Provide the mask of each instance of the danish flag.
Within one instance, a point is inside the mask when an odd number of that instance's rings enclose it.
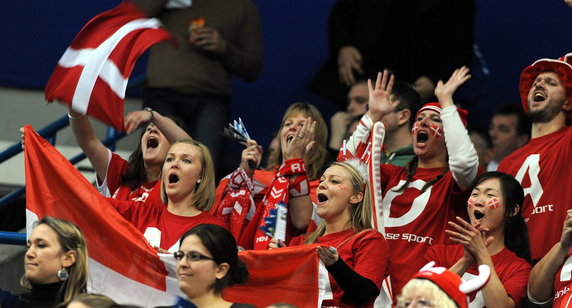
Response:
[[[64,53],[53,72],[46,86],[45,93],[45,99],[49,102],[57,100],[64,104],[69,105],[76,111],[82,114],[88,114],[120,130],[124,130],[123,126],[124,100],[128,79],[139,56],[147,49],[154,44],[171,39],[171,34],[162,28],[159,20],[146,18],[132,3],[124,2],[115,8],[100,14],[89,21],[79,33]]]

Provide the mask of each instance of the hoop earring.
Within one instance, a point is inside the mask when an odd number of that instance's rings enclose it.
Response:
[[[63,267],[57,272],[57,276],[60,281],[65,281],[69,279],[69,274],[65,267]]]

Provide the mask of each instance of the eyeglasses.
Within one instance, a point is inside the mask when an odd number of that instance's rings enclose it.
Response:
[[[206,256],[194,251],[185,252],[181,251],[178,251],[173,254],[175,259],[179,261],[181,261],[186,255],[187,260],[190,261],[194,262],[204,260],[210,260],[214,261],[214,259]]]
[[[398,304],[397,304],[396,308],[405,308],[409,307],[416,308],[424,308],[435,307],[434,303],[432,301],[423,299],[418,299],[412,300],[408,299],[406,300],[399,300]]]

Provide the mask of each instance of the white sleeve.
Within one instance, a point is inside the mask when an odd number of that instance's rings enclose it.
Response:
[[[455,106],[449,106],[441,110],[441,119],[443,123],[443,127],[446,145],[449,158],[449,167],[456,182],[462,190],[468,189],[473,181],[476,177],[478,170],[478,155],[471,141],[467,131],[462,122]]]
[[[358,147],[362,144],[367,144],[369,141],[369,137],[374,124],[373,120],[369,116],[367,112],[361,119],[356,129],[349,139],[346,144],[347,149],[354,155],[358,155],[357,154]]]
[[[96,186],[101,195],[105,197],[112,197],[111,193],[108,186],[107,179],[110,163],[112,157],[112,153],[111,150],[107,149],[107,155],[108,153],[107,161],[106,172],[106,176],[102,181],[100,184],[98,178],[96,174]]]

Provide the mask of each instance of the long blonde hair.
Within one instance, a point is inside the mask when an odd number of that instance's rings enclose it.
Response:
[[[311,150],[307,161],[306,162],[306,167],[309,180],[314,180],[319,178],[321,170],[326,161],[327,155],[326,145],[327,143],[327,126],[323,117],[317,108],[313,105],[307,103],[297,102],[290,105],[285,112],[279,130],[278,137],[280,140],[280,133],[287,119],[296,114],[301,114],[316,121],[315,134],[315,143]],[[283,161],[282,153],[281,142],[278,142],[278,146],[276,150],[271,153],[269,159],[269,166],[267,170],[271,170],[281,165]]]
[[[196,147],[200,153],[201,168],[200,183],[196,183],[194,194],[194,204],[197,209],[202,211],[206,211],[210,210],[214,203],[215,199],[215,176],[213,160],[209,150],[205,145],[195,140],[183,139],[185,140],[179,140],[172,144],[171,147],[180,143],[188,144]],[[164,180],[161,181],[161,199],[163,203],[167,204],[168,200],[166,193]]]
[[[76,254],[76,261],[69,267],[65,269],[69,272],[69,277],[64,283],[63,300],[57,306],[67,306],[76,295],[87,292],[88,262],[88,254],[85,239],[80,229],[74,224],[66,220],[50,217],[44,217],[37,223],[36,227],[42,224],[49,226],[57,235],[60,246],[63,253],[73,250]],[[32,289],[30,282],[24,275],[20,282],[22,286],[28,289]]]
[[[335,162],[330,165],[330,167],[337,166],[342,167],[350,176],[350,180],[352,187],[353,194],[363,193],[363,197],[361,201],[351,207],[351,214],[349,222],[352,228],[358,232],[367,229],[371,229],[372,225],[371,221],[372,217],[372,201],[370,192],[369,181],[363,178],[363,175],[352,165],[346,162]],[[326,223],[325,221],[320,224],[316,230],[308,236],[305,242],[307,244],[314,243],[318,237],[322,236],[325,231]]]

